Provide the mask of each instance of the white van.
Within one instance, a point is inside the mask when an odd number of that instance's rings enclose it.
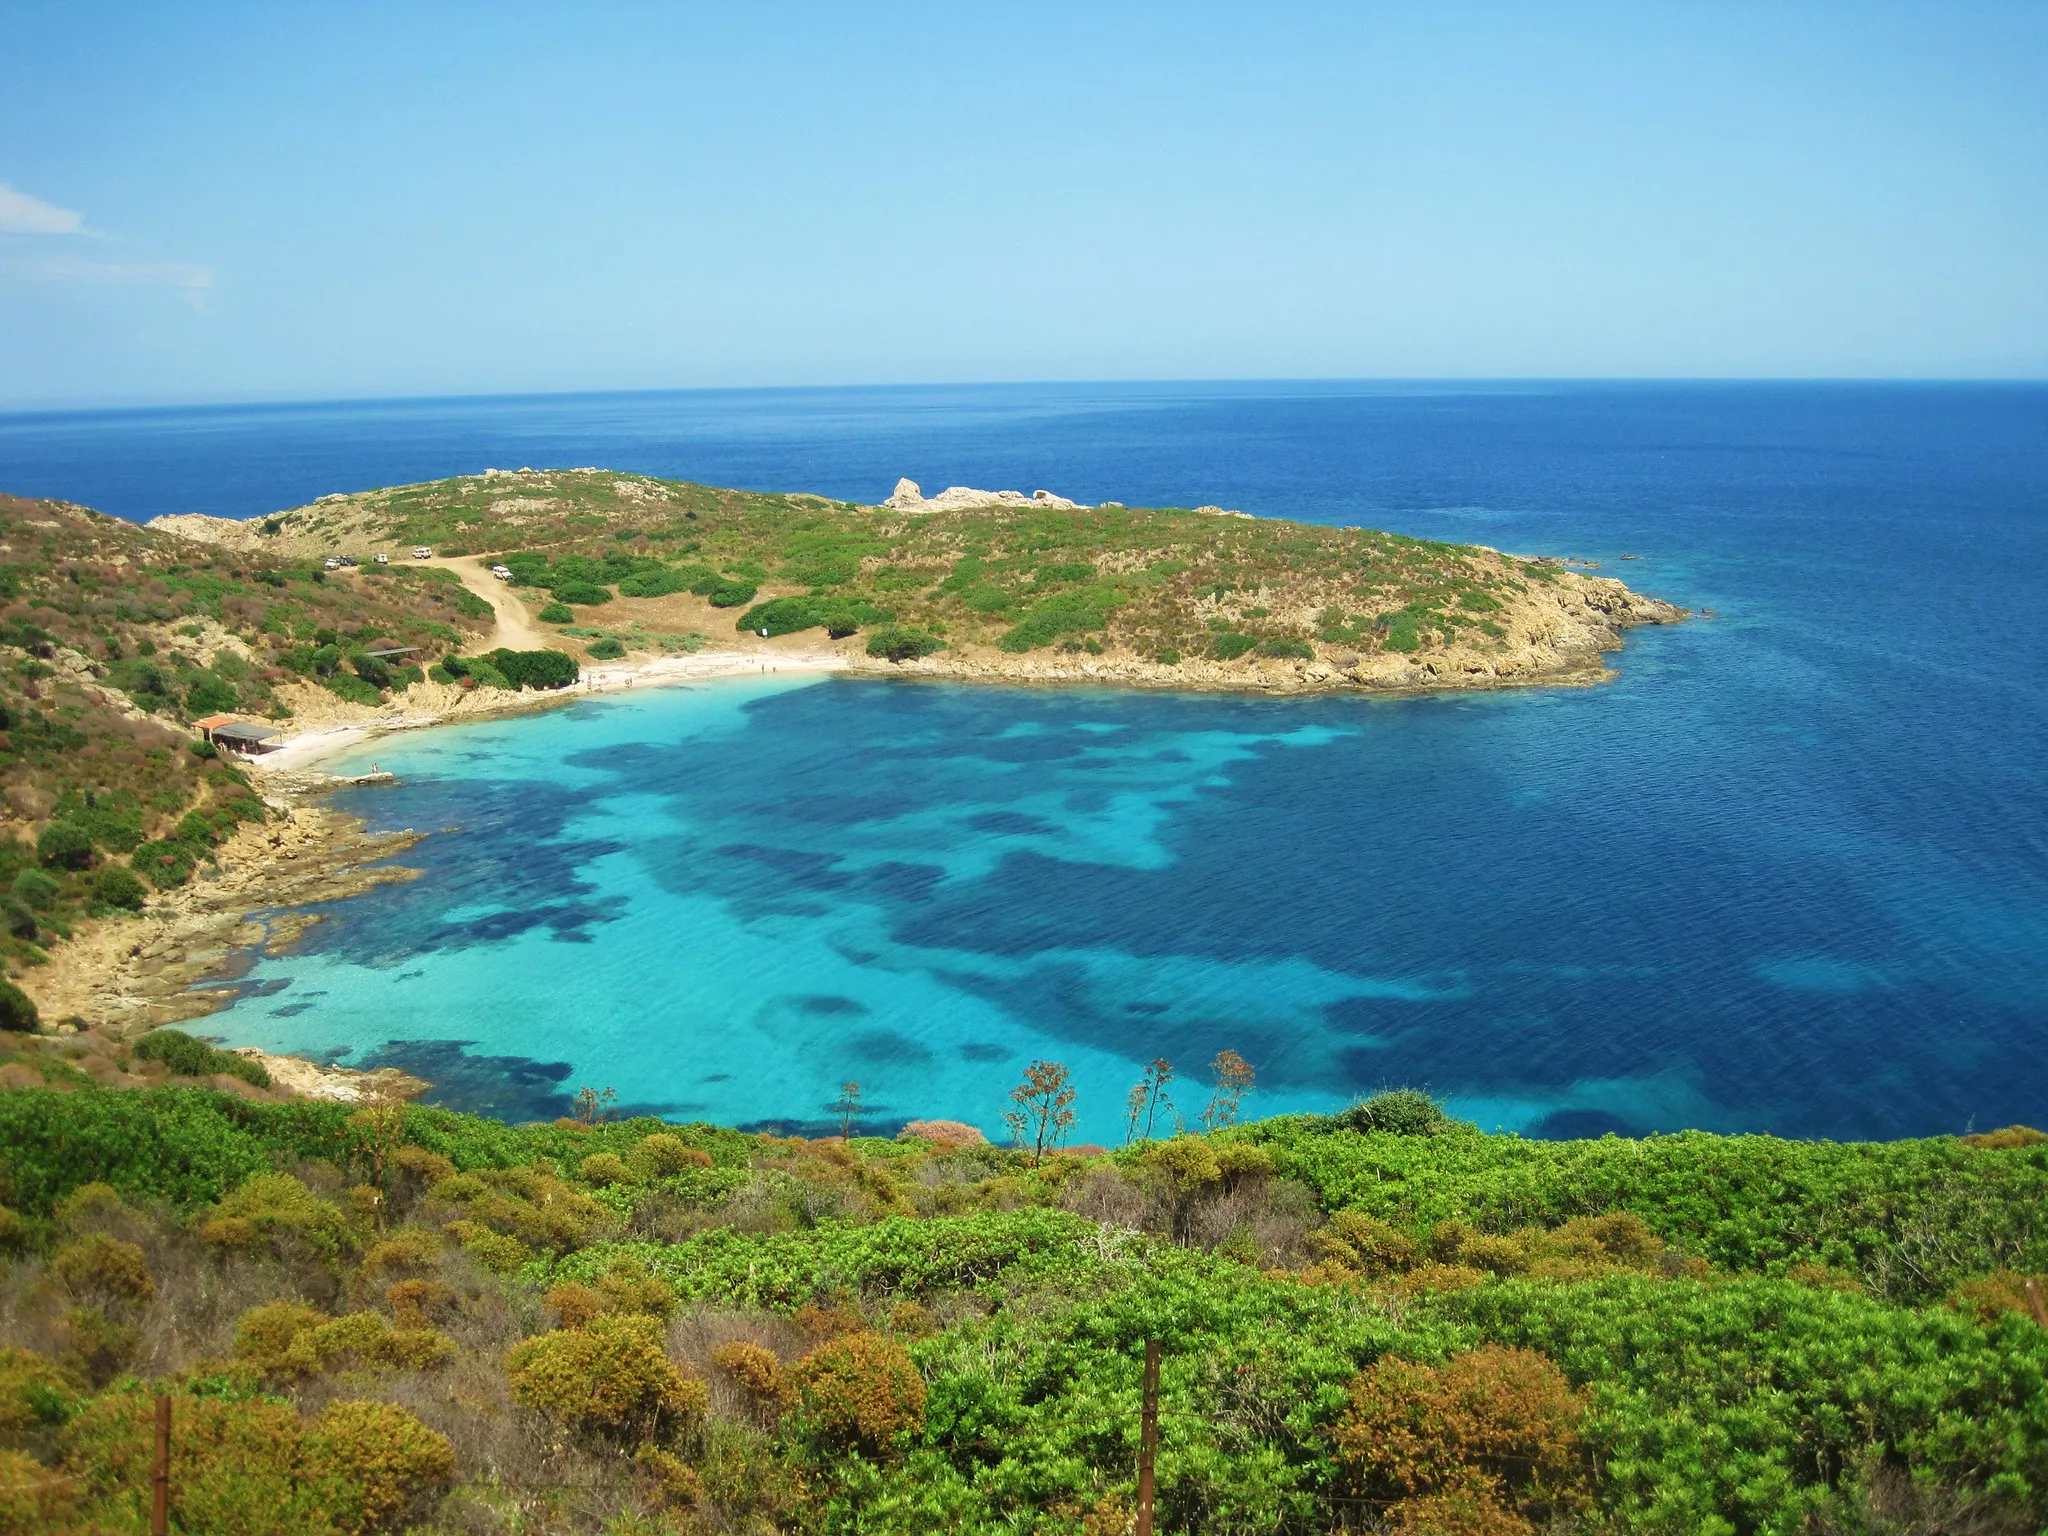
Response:
[[[491,574],[498,579],[508,581],[512,579],[513,573],[505,566],[500,564],[491,566]]]

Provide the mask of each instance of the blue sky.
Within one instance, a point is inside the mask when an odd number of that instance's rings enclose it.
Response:
[[[1291,377],[1848,376],[2042,377],[2048,368],[2048,5],[1799,3],[1059,5],[58,5],[16,0],[0,23],[0,404],[72,403],[936,380]]]

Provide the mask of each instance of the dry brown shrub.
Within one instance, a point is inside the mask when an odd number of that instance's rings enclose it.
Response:
[[[579,1328],[561,1330],[524,1341],[513,1348],[507,1360],[515,1400],[572,1429],[639,1443],[663,1436],[678,1423],[701,1415],[709,1405],[705,1384],[680,1372],[664,1354],[662,1325],[650,1317],[604,1315]]]
[[[0,1530],[23,1533],[36,1532],[68,1533],[76,1529],[72,1522],[76,1506],[74,1479],[44,1465],[22,1450],[0,1450]]]
[[[829,1442],[875,1454],[886,1452],[899,1437],[923,1429],[926,1386],[909,1354],[901,1345],[879,1334],[864,1331],[826,1343],[799,1362],[794,1372],[797,1400],[811,1429]]]
[[[1969,1134],[1960,1138],[1963,1145],[1985,1150],[2016,1149],[2039,1145],[2048,1141],[2048,1134],[2028,1126],[2018,1124],[1989,1132]]]
[[[1451,1536],[1524,1536],[1540,1521],[1589,1509],[1587,1460],[1577,1431],[1587,1405],[1552,1361],[1531,1350],[1487,1345],[1434,1367],[1385,1356],[1351,1382],[1349,1408],[1332,1433],[1339,1460],[1365,1499],[1386,1502],[1394,1529]]]
[[[307,1461],[328,1471],[354,1494],[355,1506],[342,1528],[363,1533],[393,1529],[452,1481],[456,1468],[454,1449],[446,1437],[430,1429],[405,1410],[383,1402],[345,1401],[328,1404],[309,1424],[305,1438]]]
[[[420,1272],[433,1269],[440,1261],[445,1251],[445,1242],[440,1232],[420,1227],[405,1227],[374,1246],[365,1257],[364,1266],[370,1274]]]
[[[650,1504],[657,1510],[687,1511],[693,1509],[703,1497],[703,1488],[697,1473],[672,1453],[655,1446],[642,1446],[635,1454],[633,1462],[638,1481]]]
[[[1385,1221],[1357,1211],[1338,1211],[1323,1228],[1309,1235],[1309,1244],[1325,1264],[1338,1265],[1371,1278],[1413,1267],[1417,1256],[1415,1244],[1409,1237]]]
[[[1948,1299],[1949,1307],[1973,1317],[1985,1327],[1993,1326],[2005,1313],[2015,1313],[2032,1316],[2032,1307],[2025,1291],[2029,1277],[2010,1269],[2002,1268],[1989,1274],[1963,1282],[1953,1290]],[[2031,1277],[2048,1294],[2048,1276]]]
[[[715,1347],[711,1353],[712,1361],[741,1394],[756,1417],[771,1420],[780,1414],[787,1404],[793,1386],[778,1358],[766,1348],[743,1340]]]
[[[962,1122],[940,1119],[908,1121],[898,1133],[897,1140],[921,1139],[928,1141],[941,1153],[951,1152],[961,1148],[987,1144],[987,1137],[977,1128]]]
[[[595,1288],[606,1310],[622,1313],[633,1313],[665,1318],[675,1307],[675,1295],[668,1283],[650,1270],[642,1260],[630,1254],[618,1254],[595,1280]]]
[[[606,1311],[604,1299],[593,1289],[579,1281],[566,1281],[549,1288],[544,1297],[546,1308],[555,1315],[559,1327],[570,1328],[579,1327]]]
[[[1786,1279],[1818,1289],[1825,1289],[1860,1295],[1864,1289],[1861,1280],[1855,1275],[1819,1263],[1801,1262],[1789,1267],[1786,1272]]]
[[[52,1259],[52,1271],[74,1295],[140,1303],[154,1299],[157,1287],[141,1247],[98,1231],[62,1247]]]
[[[587,1183],[600,1187],[605,1187],[632,1182],[632,1172],[624,1160],[615,1153],[601,1152],[584,1157],[578,1166],[579,1176]]]
[[[846,1305],[821,1307],[811,1303],[795,1310],[791,1320],[802,1333],[814,1341],[825,1341],[867,1329],[867,1321],[858,1310]]]
[[[285,1536],[379,1536],[409,1522],[451,1480],[456,1465],[451,1445],[405,1410],[383,1403],[335,1403],[307,1422],[288,1405],[264,1398],[231,1402],[172,1394],[172,1528],[190,1532],[265,1532]],[[85,1528],[133,1530],[136,1490],[146,1488],[154,1452],[154,1392],[136,1385],[103,1394],[67,1424],[62,1436],[63,1470],[73,1475],[89,1517],[103,1511],[109,1520]]]
[[[1092,1166],[1078,1177],[1069,1180],[1061,1187],[1059,1202],[1062,1207],[1098,1224],[1120,1228],[1141,1229],[1147,1226],[1153,1202],[1143,1183],[1112,1165]]]
[[[714,1162],[710,1154],[687,1145],[679,1136],[665,1132],[657,1132],[642,1139],[634,1149],[634,1155],[654,1177],[666,1177],[681,1173],[688,1168],[710,1168]]]
[[[889,1326],[895,1332],[912,1339],[926,1338],[939,1331],[941,1325],[928,1308],[916,1300],[906,1300],[894,1304],[889,1315]]]
[[[1398,1288],[1405,1295],[1441,1294],[1475,1287],[1485,1284],[1489,1277],[1486,1271],[1468,1265],[1436,1263],[1420,1264],[1398,1277]]]
[[[80,1383],[47,1358],[28,1349],[0,1346],[0,1434],[14,1435],[61,1422],[75,1406]]]
[[[427,1328],[447,1317],[458,1305],[458,1296],[451,1287],[438,1280],[414,1278],[394,1282],[383,1294],[400,1328]]]

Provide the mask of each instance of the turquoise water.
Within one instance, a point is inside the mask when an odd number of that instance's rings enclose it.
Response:
[[[343,799],[378,825],[425,828],[418,881],[335,906],[296,954],[261,961],[213,1029],[239,1042],[415,1066],[448,1102],[522,1118],[556,1113],[586,1083],[661,1113],[741,1123],[819,1123],[843,1079],[863,1083],[874,1129],[926,1114],[997,1124],[1006,1091],[1035,1056],[1073,1068],[1085,1136],[1112,1140],[1140,1062],[1163,1054],[1192,1078],[1223,1047],[1259,1069],[1253,1111],[1332,1106],[1388,1083],[1429,1087],[1475,1118],[1548,1136],[1695,1126],[1837,1136],[1918,1134],[2048,1117],[2048,390],[2037,386],[1313,386],[855,391],[380,405],[0,419],[0,484],[101,499],[123,511],[270,508],[323,490],[508,464],[586,464],[874,499],[899,475],[1271,513],[1593,558],[1642,589],[1719,616],[1633,636],[1603,688],[1405,700],[1277,700],[855,682],[726,682],[578,703],[541,716],[392,738],[366,752],[406,781]]]

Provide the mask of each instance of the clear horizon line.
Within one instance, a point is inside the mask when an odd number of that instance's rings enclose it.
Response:
[[[2048,385],[2048,375],[1799,375],[1643,374],[1629,375],[1448,374],[1444,375],[1277,375],[1036,379],[939,379],[916,381],[709,385],[661,385],[624,387],[314,395],[253,394],[216,397],[93,397],[36,404],[0,399],[0,419],[231,409],[278,409],[680,395],[787,394],[863,391],[1038,389],[1201,388],[1315,386],[1433,387],[1796,386],[1890,387],[1905,386],[2020,387]]]

